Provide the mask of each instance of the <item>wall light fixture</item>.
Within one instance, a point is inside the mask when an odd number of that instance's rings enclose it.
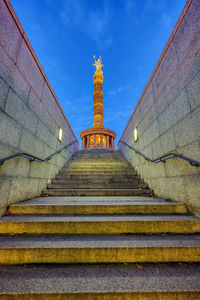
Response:
[[[58,139],[61,143],[62,140],[63,134],[63,132],[62,128],[59,128]]]
[[[137,142],[138,138],[138,131],[136,127],[134,130],[134,141]]]

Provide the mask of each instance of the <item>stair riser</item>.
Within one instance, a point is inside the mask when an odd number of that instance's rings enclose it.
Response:
[[[79,155],[79,153],[77,156],[77,154],[73,156],[73,159],[88,159],[86,158],[93,159],[112,159],[123,160],[121,161],[125,160],[126,161],[124,157],[119,153],[115,153],[109,152],[111,153],[95,153],[97,154],[91,153],[84,153]]]
[[[97,300],[132,300],[130,299],[139,300],[196,300],[200,299],[199,291],[189,291],[191,290],[183,291],[166,291],[162,290],[160,291],[143,291],[111,292],[89,292],[81,293],[83,292],[67,293],[42,293],[18,294],[20,293],[13,294],[7,293],[9,294],[0,294],[0,299],[3,300],[67,300]]]
[[[79,168],[77,167],[84,168],[90,168],[94,167],[101,168],[99,167],[110,168],[118,168],[116,167],[123,168],[131,168],[131,165],[129,163],[125,163],[121,162],[120,163],[116,162],[112,162],[108,161],[108,162],[101,161],[93,162],[89,161],[87,162],[82,161],[78,162],[73,162],[67,163],[64,167],[64,168],[68,167],[72,167]]]
[[[86,182],[91,181],[89,182],[93,182],[98,181],[99,183],[101,179],[104,182],[110,181],[111,180],[115,182],[124,182],[136,180],[138,180],[141,178],[137,175],[128,175],[130,176],[122,175],[104,175],[106,174],[100,175],[90,175],[78,174],[70,175],[67,173],[62,175],[58,174],[54,180],[58,180],[57,179],[66,181],[67,180],[83,180]]]
[[[55,188],[61,189],[66,188],[71,188],[69,189],[78,188],[85,188],[89,189],[100,188],[100,189],[107,188],[113,189],[120,188],[147,188],[147,185],[145,184],[140,183],[122,184],[109,184],[104,183],[100,184],[94,183],[87,183],[83,184],[75,183],[72,184],[68,183],[69,184],[59,183],[59,184],[54,182],[53,184],[49,184],[47,187],[48,189]]]
[[[85,190],[87,191],[82,190],[66,191],[68,190],[62,191],[58,189],[57,191],[53,190],[45,190],[43,191],[43,195],[56,196],[138,196],[147,195],[151,193],[147,190],[147,191],[142,190],[128,191],[118,191],[114,189],[113,191],[109,190],[110,191],[100,190],[96,191],[90,190]]]
[[[101,165],[108,166],[122,166],[122,167],[126,166],[130,166],[130,163],[128,162],[109,160],[85,160],[81,159],[83,160],[74,160],[67,163],[66,165],[71,166],[69,165],[77,166],[82,165],[87,167],[88,166],[97,166]]]
[[[78,170],[93,170],[95,169],[100,170],[104,169],[105,170],[109,170],[113,171],[118,170],[131,170],[133,169],[129,166],[113,166],[115,165],[111,166],[105,165],[105,166],[100,164],[98,165],[91,166],[89,165],[80,165],[82,164],[75,166],[74,164],[63,168],[63,170],[67,170],[71,169]]]
[[[129,168],[131,167],[130,163],[125,162],[127,163],[116,161],[111,161],[109,160],[105,161],[101,160],[103,161],[96,160],[98,161],[90,161],[92,160],[85,161],[81,160],[78,162],[74,162],[76,161],[69,162],[66,164],[65,164],[64,168],[71,167],[76,167],[76,168],[80,166],[81,167],[100,167],[106,167],[117,168],[115,167],[124,168]]]
[[[97,178],[95,179],[91,177],[92,178],[86,179],[82,178],[72,179],[67,179],[64,177],[58,179],[54,179],[53,178],[52,183],[59,184],[69,184],[67,185],[74,184],[89,184],[93,183],[102,184],[121,184],[119,185],[126,184],[132,184],[130,185],[137,184],[143,182],[142,180],[131,178],[133,179],[116,180],[114,177],[113,179],[111,178],[107,179],[102,176],[102,178]]]
[[[10,206],[8,212],[10,214],[21,214],[19,215],[28,214],[57,214],[80,215],[93,215],[120,214],[177,214],[187,214],[187,208],[183,205],[162,205],[156,204],[158,205],[134,205],[136,206],[130,205],[100,205],[102,206],[94,205],[81,205],[69,206],[71,205],[65,206],[60,205],[58,206],[38,206],[40,205],[34,206]]]
[[[62,171],[58,174],[69,175],[74,175],[72,174],[77,175],[81,174],[84,175],[105,175],[103,174],[108,175],[138,175],[135,172],[131,171],[118,171],[120,170],[112,171],[96,170],[86,171],[88,170],[73,170],[75,171],[69,170],[65,170],[67,171]]]
[[[12,235],[19,234],[38,234],[43,235],[47,234],[56,235],[60,235],[64,234],[71,235],[108,235],[115,234],[113,235],[124,234],[158,234],[162,233],[185,234],[200,233],[200,221],[122,221],[106,221],[90,222],[84,221],[70,222],[47,222],[43,221],[33,222],[20,222],[22,221],[14,222],[8,222],[0,222],[0,234]]]
[[[154,247],[138,248],[131,247],[129,248],[11,248],[0,248],[0,264],[16,264],[39,263],[64,263],[68,264],[75,263],[114,263],[157,262],[199,262],[200,252],[200,247]]]

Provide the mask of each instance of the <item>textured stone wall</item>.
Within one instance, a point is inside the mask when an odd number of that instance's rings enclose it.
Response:
[[[57,150],[77,139],[74,134],[45,75],[43,70],[11,5],[8,0],[0,0],[0,158],[19,152],[26,152],[41,158],[45,158]],[[0,214],[4,213],[8,204],[33,197],[40,194],[42,190],[55,175],[78,148],[78,143],[74,143],[72,146],[58,154],[48,161],[43,163],[31,162],[23,158],[16,158],[6,162],[0,167]],[[64,136],[61,144],[58,140],[58,130],[60,126],[63,130]]]
[[[155,159],[169,152],[175,152],[200,161],[200,0],[188,1],[154,70],[129,121],[121,138],[121,140],[134,147],[150,158]],[[170,160],[165,163],[153,164],[146,161],[120,142],[119,148],[123,154],[137,170],[141,176],[150,186],[158,196],[186,203],[191,211],[200,216],[200,167],[193,167],[188,162],[175,158]],[[134,142],[133,131],[137,126],[139,139],[136,143]]]

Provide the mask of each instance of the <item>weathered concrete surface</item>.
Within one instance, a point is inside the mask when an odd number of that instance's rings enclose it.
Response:
[[[9,1],[5,0],[1,0],[0,5],[0,100],[0,158],[19,152],[26,152],[41,158],[45,158],[63,146],[77,139],[76,138],[67,120],[37,58],[19,21]],[[77,142],[49,161],[41,164],[34,162],[30,162],[22,158],[17,158],[4,163],[0,168],[0,215],[4,213],[8,204],[33,197],[39,195],[49,182],[78,148]],[[58,142],[58,130],[60,126],[63,130],[64,135],[62,143]]]
[[[200,235],[183,235],[150,236],[134,235],[114,236],[110,235],[104,236],[96,236],[92,235],[88,236],[49,236],[34,236],[0,237],[0,264],[15,264],[38,263],[118,263],[151,262],[199,262],[200,252]]]
[[[143,270],[138,269],[136,264],[120,265],[115,265],[111,264],[107,265],[98,265],[83,265],[43,266],[38,267],[32,266],[1,266],[0,271],[0,292],[5,293],[5,297],[1,294],[1,299],[15,299],[20,300],[31,299],[90,299],[123,300],[121,299],[152,300],[158,299],[173,300],[178,299],[185,300],[190,299],[199,300],[200,276],[200,266],[188,264],[142,264]],[[8,298],[11,294],[13,298]]]
[[[19,234],[23,234],[30,235],[35,234],[39,235],[50,234],[55,235],[59,234],[66,235],[94,234],[98,235],[107,234],[112,234],[116,235],[121,234],[153,234],[168,233],[191,234],[200,232],[200,222],[198,219],[179,217],[175,218],[171,216],[166,217],[160,216],[156,216],[153,218],[144,217],[142,214],[138,219],[133,216],[129,218],[125,217],[124,218],[119,216],[111,217],[105,216],[104,218],[97,216],[87,218],[86,216],[72,218],[68,217],[58,216],[57,217],[53,216],[46,217],[38,215],[39,216],[32,216],[28,215],[27,217],[6,217],[1,219],[0,226],[0,233],[12,235]]]
[[[152,159],[155,159],[167,153],[174,152],[200,161],[200,41],[199,37],[200,33],[200,4],[199,0],[188,1],[179,20],[176,25],[171,36],[149,80],[120,140],[124,141]],[[156,165],[146,161],[126,146],[119,142],[119,148],[123,154],[135,168],[140,175],[145,180],[158,196],[164,198],[186,203],[190,210],[200,217],[200,169],[191,165],[187,162],[176,158]],[[134,142],[133,132],[136,127],[138,130],[139,141]]]
[[[189,299],[192,300],[198,300],[200,299],[199,295],[199,291],[191,290],[168,291],[160,290],[158,291],[128,291],[120,292],[122,291],[114,292],[89,292],[59,293],[61,292],[55,293],[27,293],[29,294],[23,293],[15,293],[1,294],[1,299],[4,300],[50,300],[54,299],[55,300],[66,300],[64,299],[73,300],[80,300],[78,299],[87,300],[127,300],[131,299],[140,300],[155,300],[155,296],[157,300],[178,300],[176,299],[185,300]]]
[[[70,201],[70,197],[43,197],[11,205],[9,207],[8,214],[24,214],[28,215],[35,214],[45,215],[43,214],[55,215],[59,214],[78,215],[92,215],[121,214],[183,214],[187,213],[186,205],[179,203],[174,203],[160,199],[154,198],[150,199],[146,197],[126,197],[125,199],[121,196],[119,200],[115,199],[115,197],[94,197],[94,200],[90,200],[91,196],[89,197],[76,197]]]

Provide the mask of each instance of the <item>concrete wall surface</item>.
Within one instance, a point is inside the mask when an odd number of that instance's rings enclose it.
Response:
[[[69,143],[77,140],[67,120],[39,62],[17,17],[11,5],[9,0],[0,0],[0,158],[19,152],[25,152],[34,155],[43,159]],[[36,162],[31,162],[23,158],[16,158],[8,161],[0,166],[0,214],[4,213],[8,205],[12,203],[39,195],[48,182],[55,176],[71,156],[78,148],[78,141],[65,150],[56,155],[47,162],[40,163]],[[62,142],[58,142],[58,131],[60,126],[63,130],[63,138]]]
[[[153,72],[122,135],[120,139],[152,159],[155,159],[170,152],[181,154],[194,159],[200,161],[200,0],[188,0],[184,9]],[[187,204],[188,208],[197,215],[200,216],[200,167],[196,167],[192,166],[187,162],[177,158],[174,158],[163,163],[155,164],[148,162],[126,146],[119,142],[119,148],[124,156],[128,159],[142,177],[154,191],[157,195],[164,198],[182,202]],[[134,128],[138,128],[138,141],[134,143]]]

